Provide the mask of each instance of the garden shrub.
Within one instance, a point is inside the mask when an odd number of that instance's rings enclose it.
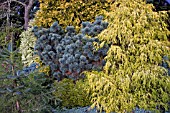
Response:
[[[19,34],[23,31],[22,30],[21,28],[9,27],[5,26],[0,32],[0,48],[4,48],[2,47],[7,46],[11,39],[12,38],[13,38],[13,42],[15,43],[14,47],[15,45],[15,49],[18,48],[20,43],[18,42],[20,42],[19,38]]]
[[[96,16],[99,15],[103,14],[104,9],[105,10],[109,10],[111,1],[103,0],[61,0],[57,1],[51,0],[40,0],[40,9],[37,13],[35,17],[35,20],[34,25],[45,27],[49,27],[50,26],[56,21],[58,21],[60,26],[61,26],[64,28],[66,28],[68,26],[75,26],[75,30],[79,30],[80,27],[82,22],[85,21],[89,21],[93,22]]]
[[[52,88],[49,88],[49,86],[43,85],[48,79],[43,76],[42,74],[33,72],[35,73],[27,74],[22,74],[19,78],[18,75],[11,76],[11,78],[5,78],[3,82],[2,80],[0,81],[4,83],[1,85],[0,94],[0,101],[1,105],[0,110],[7,113],[16,113],[20,112],[16,109],[17,101],[19,105],[20,106],[20,110],[25,112],[32,113],[45,113],[48,111],[50,112],[52,109],[54,105],[52,103],[50,106],[50,102],[52,101],[56,101],[53,99],[55,99],[52,94]],[[16,80],[17,86],[13,86],[15,82]]]
[[[102,70],[105,61],[103,59],[106,55],[108,50],[108,46],[104,44],[98,48],[93,44],[99,45],[102,43],[94,36],[97,36],[102,31],[107,28],[108,24],[108,23],[102,21],[103,17],[99,15],[93,23],[87,22],[83,22],[82,24],[81,33],[77,34],[73,26],[67,26],[66,30],[63,30],[61,26],[59,26],[58,22],[54,22],[52,26],[49,28],[40,28],[36,26],[32,29],[37,39],[35,46],[35,49],[40,57],[40,59],[46,66],[50,66],[51,74],[51,76],[60,81],[64,78],[70,78],[74,80],[76,80],[85,77],[80,74],[85,70],[98,70],[98,71]]]
[[[22,62],[25,66],[29,66],[30,64],[34,62],[34,47],[37,39],[36,38],[32,32],[32,28],[28,28],[27,30],[22,32],[20,36],[21,37],[20,41],[21,40],[20,48],[20,52],[22,55]]]
[[[168,76],[168,72],[165,67],[160,66],[162,62],[164,57],[170,58],[170,45],[167,38],[170,34],[170,32],[167,28],[168,26],[164,20],[167,19],[167,13],[160,14],[160,12],[153,12],[153,5],[146,4],[144,0],[117,0],[110,8],[115,10],[112,12],[106,12],[107,17],[106,17],[109,24],[108,28],[99,35],[99,39],[111,45],[108,52],[106,58],[105,56],[106,64],[102,72],[93,71],[91,72],[85,72],[89,81],[90,89],[93,93],[92,95],[92,100],[93,104],[92,107],[97,106],[100,110],[104,110],[108,113],[113,112],[130,112],[136,107],[142,108],[147,110],[151,110],[156,112],[162,105],[167,111],[168,107],[168,102],[170,102],[170,76]],[[161,18],[164,17],[164,19]]]
[[[0,32],[0,42],[2,45],[0,45],[0,49],[1,48],[5,45],[6,42],[5,43],[5,38],[7,34],[6,32]],[[4,44],[4,45],[3,45],[3,44]]]
[[[90,98],[90,94],[87,89],[88,87],[88,81],[87,83],[86,79],[82,80],[75,81],[77,82],[75,84],[74,81],[70,79],[63,79],[63,80],[59,82],[57,80],[54,84],[54,88],[56,89],[54,93],[53,93],[56,99],[57,98],[61,100],[61,106],[64,107],[68,108],[79,107],[87,106],[91,105]]]
[[[34,113],[34,112],[39,113],[43,113],[50,112],[53,108],[51,107],[56,105],[54,104],[50,104],[51,100],[54,101],[58,101],[53,98],[52,93],[53,90],[51,86],[52,82],[48,82],[52,80],[43,74],[38,72],[38,70],[35,63],[30,65],[30,67],[26,67],[22,68],[21,56],[20,55],[17,50],[15,52],[12,48],[12,44],[9,50],[5,48],[3,50],[0,54],[0,64],[1,62],[0,69],[0,102],[1,106],[0,107],[0,111],[7,113],[17,113],[21,112]]]
[[[42,72],[47,74],[48,76],[50,71],[49,66],[45,66],[40,60],[38,55],[34,54],[37,52],[34,49],[34,47],[36,43],[37,39],[36,38],[32,32],[32,28],[33,27],[29,27],[27,30],[22,32],[20,36],[22,38],[20,39],[21,41],[19,49],[22,56],[21,55],[22,61],[22,62],[24,65],[25,66],[30,66],[30,64],[34,63],[34,62],[38,64],[39,64],[39,72]],[[35,20],[31,20],[29,24],[31,26],[32,26],[32,25],[34,21]]]
[[[50,76],[50,67],[47,65],[46,65],[41,61],[39,56],[37,55],[35,55],[34,62],[38,64],[39,64],[39,69],[38,70],[40,73],[44,73],[49,76]]]

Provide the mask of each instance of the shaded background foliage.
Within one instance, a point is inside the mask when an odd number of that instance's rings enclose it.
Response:
[[[170,10],[170,1],[168,0],[146,0],[147,3],[152,3],[155,7],[157,11],[166,10]]]

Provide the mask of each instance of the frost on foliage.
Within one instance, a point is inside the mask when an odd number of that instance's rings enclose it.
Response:
[[[20,53],[22,54],[21,58],[22,56],[22,63],[26,66],[28,66],[35,61],[33,61],[34,56],[33,58],[34,50],[34,46],[36,42],[36,38],[32,32],[32,28],[28,28],[27,30],[22,32],[20,36],[21,38],[21,42],[19,50],[20,48]]]
[[[35,26],[33,29],[34,34],[37,38],[37,40],[36,44],[34,48],[37,52],[41,59],[45,65],[49,65],[52,72],[52,75],[58,80],[60,80],[64,78],[70,78],[76,80],[80,78],[81,78],[80,73],[85,70],[95,70],[99,71],[102,70],[104,64],[105,64],[103,59],[106,54],[107,54],[108,46],[104,45],[100,48],[96,49],[93,43],[98,43],[98,45],[100,45],[100,41],[95,37],[93,36],[97,36],[102,30],[107,29],[108,23],[102,21],[103,18],[100,16],[98,17],[97,17],[94,23],[87,22],[83,22],[82,25],[83,26],[81,30],[82,32],[78,34],[77,35],[73,26],[67,26],[66,30],[64,30],[59,26],[58,22],[54,22],[52,26],[48,29],[44,28],[39,28]],[[88,28],[89,32],[84,29]]]

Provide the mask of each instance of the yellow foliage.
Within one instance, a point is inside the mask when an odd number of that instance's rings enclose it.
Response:
[[[115,74],[109,74],[109,75],[103,72],[86,72],[87,77],[90,85],[89,89],[92,93],[92,101],[93,105],[91,107],[97,106],[99,110],[104,110],[108,113],[113,112],[113,111],[118,113],[129,112],[137,106],[146,110],[152,110],[156,112],[155,107],[159,105],[160,105],[164,106],[167,111],[168,107],[168,104],[166,104],[170,101],[169,97],[170,93],[170,77],[166,76],[167,75],[163,76],[165,70],[159,66],[155,66],[147,65],[147,67],[142,66],[138,67],[138,70],[134,71],[135,72],[129,74],[131,67],[125,69],[127,70],[122,70],[120,69],[115,72]]]
[[[69,25],[75,26],[75,27],[78,31],[80,27],[82,21],[94,21],[95,17],[104,13],[102,11],[109,10],[111,2],[109,2],[106,0],[71,0],[68,2],[65,0],[40,0],[40,10],[36,13],[35,20],[34,24],[38,26],[47,27],[51,26],[53,22],[58,21],[61,26],[65,28]]]
[[[39,72],[47,74],[49,77],[50,73],[49,74],[50,70],[50,67],[45,65],[44,66],[42,62],[39,57],[40,56],[35,56],[34,58],[34,62],[40,65],[39,66],[38,68],[40,68],[38,70]]]
[[[162,40],[167,40],[167,36],[170,35],[170,31],[167,29],[167,25],[163,19],[161,18],[167,19],[168,17],[167,13],[157,12],[152,12],[153,6],[149,4],[145,4],[142,0],[138,1],[133,0],[129,0],[128,2],[125,0],[119,0],[117,1],[110,7],[115,10],[112,12],[107,12],[107,20],[109,23],[109,27],[105,31],[101,33],[99,37],[101,40],[105,40],[109,43],[111,42],[114,44],[119,44],[119,42],[122,46],[134,43],[144,44],[145,43],[151,39]]]
[[[108,113],[113,112],[121,113],[126,112],[130,112],[137,106],[144,109],[148,110],[152,110],[157,113],[156,106],[162,105],[167,111],[168,107],[168,102],[170,102],[170,76],[168,76],[166,69],[160,66],[163,60],[163,56],[167,56],[170,60],[170,44],[167,38],[170,34],[170,32],[167,28],[167,25],[165,21],[168,17],[166,12],[153,12],[153,5],[147,4],[142,0],[116,0],[116,2],[111,6],[112,12],[105,12],[106,19],[109,24],[108,28],[99,35],[99,39],[111,45],[108,52],[107,56],[105,57],[106,63],[103,72],[85,72],[88,78],[89,83],[92,94],[92,100],[93,104],[92,107],[97,106],[100,110],[104,110]]]
[[[64,107],[70,108],[74,107],[87,106],[91,105],[90,98],[90,93],[88,91],[89,85],[88,87],[88,82],[85,80],[80,80],[76,81],[76,83],[72,82],[74,81],[70,79],[65,79],[59,82],[56,81],[54,84],[54,85],[56,89],[57,90],[53,93],[55,97],[61,100],[62,100],[61,105]]]

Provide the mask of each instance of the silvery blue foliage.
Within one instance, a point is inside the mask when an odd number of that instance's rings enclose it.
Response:
[[[103,111],[101,112],[100,112],[95,108],[91,109],[90,106],[85,106],[87,107],[80,107],[69,109],[59,109],[61,110],[57,109],[56,110],[54,109],[53,108],[52,113],[107,113]],[[146,110],[138,108],[137,106],[131,113],[155,113],[152,111]],[[169,113],[169,111],[165,111],[164,113]],[[116,112],[112,112],[110,113],[114,113]]]
[[[135,113],[153,113],[151,111],[138,108],[137,106],[133,111]]]
[[[167,62],[168,60],[169,62],[169,58],[166,56],[164,56],[163,59],[162,64],[160,66],[164,67],[168,72],[169,77],[170,75],[170,67]]]
[[[30,73],[35,71],[37,68],[38,64],[34,63],[33,63],[29,66],[25,67],[21,70],[18,70],[16,73],[17,76],[25,75],[26,76],[30,74]],[[13,77],[14,77],[14,76],[13,75]]]
[[[87,107],[80,107],[69,109],[62,109],[58,110],[60,109],[54,110],[53,108],[52,113],[100,113],[97,109],[96,108],[92,109],[90,109],[90,106],[85,106]],[[104,111],[102,112],[101,113],[106,113]],[[113,112],[112,111],[112,113],[113,113]]]
[[[105,29],[107,28],[108,24],[109,23],[105,22],[102,21],[103,17],[104,16],[99,16],[95,18],[97,19],[93,22],[95,23],[86,22],[82,22],[82,26],[83,28],[81,30],[82,34],[86,34],[92,36],[96,36],[100,33]]]
[[[101,70],[103,65],[100,65],[95,62],[99,62],[102,64],[101,62],[104,62],[103,59],[106,55],[108,50],[108,46],[104,45],[103,47],[98,50],[97,51],[93,44],[94,42],[100,44],[100,41],[95,36],[101,32],[103,30],[107,28],[108,24],[108,23],[102,21],[103,17],[99,16],[100,17],[96,17],[96,19],[94,23],[87,22],[83,22],[82,25],[81,33],[77,34],[73,26],[67,26],[66,30],[64,30],[59,26],[58,22],[54,22],[52,26],[48,29],[35,27],[33,29],[34,34],[37,38],[37,41],[34,48],[37,52],[41,59],[45,65],[49,65],[52,73],[54,77],[58,80],[60,80],[64,78],[70,78],[75,80],[79,78],[81,78],[80,73],[85,70],[96,70],[100,71]]]

